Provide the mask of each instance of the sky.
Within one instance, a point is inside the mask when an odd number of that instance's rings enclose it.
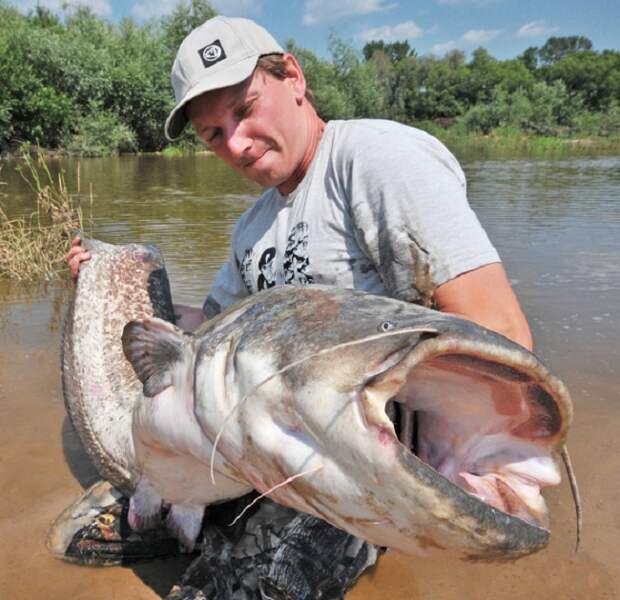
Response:
[[[435,0],[214,0],[210,3],[223,15],[252,18],[268,29],[281,44],[292,38],[300,46],[328,58],[329,37],[332,32],[361,49],[367,40],[382,39],[386,41],[407,40],[419,55],[432,53],[440,57],[452,49],[460,49],[468,55],[476,48],[482,46],[498,59],[514,58],[529,46],[542,46],[549,36],[584,35],[592,41],[595,50],[611,49],[620,50],[620,0]],[[97,14],[113,22],[128,16],[140,22],[169,13],[179,0],[69,0],[88,6]],[[38,3],[57,11],[67,0],[9,0],[24,11]]]

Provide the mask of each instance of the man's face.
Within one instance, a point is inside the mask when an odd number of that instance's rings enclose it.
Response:
[[[279,80],[257,68],[251,77],[237,85],[207,93],[192,100],[188,105],[187,114],[197,133],[221,159],[250,179],[265,187],[279,186],[290,178],[304,157],[307,141],[303,133],[303,112],[300,108],[299,98],[304,96],[305,84],[294,77]]]

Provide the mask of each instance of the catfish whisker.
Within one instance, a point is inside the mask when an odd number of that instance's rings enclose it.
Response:
[[[299,478],[316,472],[322,469],[324,465],[322,464],[297,474],[296,474],[277,484],[254,499],[241,511],[229,525],[232,526],[240,519],[247,510],[260,500],[274,491],[290,483],[294,480]]]

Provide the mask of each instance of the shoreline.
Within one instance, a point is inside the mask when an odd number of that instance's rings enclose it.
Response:
[[[488,134],[476,133],[464,133],[453,126],[446,128],[435,122],[420,122],[412,125],[436,137],[447,146],[457,152],[476,153],[490,159],[494,154],[498,158],[510,158],[525,157],[529,158],[552,157],[557,154],[564,156],[577,156],[620,153],[620,135],[601,136],[579,135],[567,136],[531,135],[521,130],[508,128],[494,130]],[[158,151],[144,151],[113,153],[104,155],[90,156],[71,153],[62,148],[54,149],[41,148],[33,144],[23,145],[13,151],[0,153],[0,161],[20,160],[26,150],[31,155],[39,151],[49,159],[70,158],[81,160],[89,158],[103,158],[113,156],[161,156],[171,158],[198,154],[210,156],[215,154],[201,142],[178,145],[171,144]]]

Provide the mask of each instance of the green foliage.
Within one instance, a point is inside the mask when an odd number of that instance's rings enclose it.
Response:
[[[47,146],[57,147],[60,142],[64,132],[69,130],[77,111],[72,99],[65,94],[49,86],[39,86],[25,99],[31,114],[28,126],[28,139],[44,140]]]
[[[390,43],[387,43],[381,40],[374,40],[365,44],[362,51],[366,61],[370,60],[377,52],[384,53],[392,63],[397,63],[409,56],[415,56],[415,51],[410,48],[408,41],[398,41]]]
[[[486,134],[497,128],[513,127],[543,135],[556,135],[566,131],[572,125],[580,107],[570,96],[562,82],[556,82],[551,85],[544,82],[536,82],[530,89],[520,88],[513,92],[503,84],[494,88],[490,102],[473,105],[463,118],[468,131],[476,131]]]
[[[547,134],[553,134],[555,129],[559,126],[570,127],[576,114],[580,108],[578,100],[570,96],[564,83],[559,80],[550,85],[544,82],[537,82],[533,87],[530,98],[532,107],[531,116],[526,125],[537,133]]]
[[[594,51],[589,40],[580,36],[550,38],[542,48],[530,47],[514,60],[497,60],[481,47],[475,50],[468,62],[462,52],[454,49],[443,57],[419,56],[407,41],[369,41],[361,51],[334,35],[330,41],[331,60],[325,60],[289,41],[287,47],[300,61],[320,115],[326,120],[357,117],[388,118],[415,125],[421,122],[455,131],[482,133],[511,129],[546,135],[615,135],[618,131],[620,96],[620,51]],[[208,0],[181,0],[168,16],[141,25],[128,18],[113,25],[84,8],[70,8],[61,17],[38,5],[27,16],[0,0],[0,151],[15,148],[20,141],[37,142],[48,148],[63,148],[82,155],[98,155],[135,150],[160,151],[167,146],[162,126],[174,102],[168,77],[178,46],[190,30],[217,13]],[[194,143],[189,133],[184,139],[190,145]]]
[[[517,57],[517,60],[520,60],[523,64],[531,73],[535,72],[538,66],[538,49],[535,47],[528,47],[522,54]]]
[[[185,155],[185,150],[180,145],[171,144],[162,150],[161,155],[168,157],[179,157]]]
[[[551,64],[560,60],[571,53],[582,51],[592,50],[592,43],[588,38],[581,36],[568,36],[564,37],[550,37],[545,44],[538,52],[538,57],[543,64]]]
[[[571,94],[582,98],[586,107],[592,110],[605,110],[613,101],[620,101],[620,52],[607,50],[600,54],[592,51],[586,51],[571,53],[553,64],[542,69],[542,74],[547,82],[560,81],[564,83]]]
[[[614,101],[605,112],[580,112],[575,116],[574,123],[574,129],[583,135],[606,136],[620,135],[620,104]]]
[[[158,150],[164,147],[163,123],[174,101],[170,88],[169,75],[178,44],[188,31],[215,13],[208,1],[200,0],[180,3],[169,17],[140,26],[128,18],[114,26],[84,8],[69,9],[62,18],[39,6],[26,16],[0,1],[0,107],[0,150],[13,147],[21,140],[39,143],[46,148],[57,148],[68,142],[71,151],[91,155],[136,149]]]
[[[162,23],[164,39],[165,43],[170,51],[174,54],[183,40],[192,30],[217,14],[215,10],[207,0],[181,0],[170,15],[164,18]]]
[[[384,91],[380,85],[374,65],[363,61],[351,45],[333,36],[330,42],[330,50],[332,54],[332,62],[327,62],[320,59],[310,51],[296,47],[292,41],[287,42],[287,50],[295,54],[303,69],[307,82],[313,93],[318,112],[325,120],[358,117],[370,117],[383,115]]]
[[[113,113],[104,111],[94,106],[89,114],[81,118],[77,123],[76,132],[67,138],[65,145],[69,153],[87,157],[104,156],[121,152],[129,152],[137,150],[135,133]]]

